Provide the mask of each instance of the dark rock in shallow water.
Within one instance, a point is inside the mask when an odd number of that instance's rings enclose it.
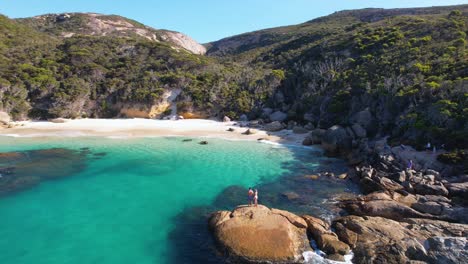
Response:
[[[202,141],[198,143],[201,145],[207,145],[208,143],[208,141]]]
[[[104,152],[100,152],[98,153],[94,153],[93,156],[100,157],[106,156],[108,154]]]
[[[18,191],[23,190],[38,184],[44,180],[70,176],[79,172],[86,166],[86,161],[87,155],[81,151],[57,148],[52,149],[36,150],[21,152],[0,153],[0,164],[10,164],[7,168],[0,169],[2,176],[0,179],[0,195],[11,193]]]
[[[191,139],[183,139],[182,142],[190,142],[193,140]]]

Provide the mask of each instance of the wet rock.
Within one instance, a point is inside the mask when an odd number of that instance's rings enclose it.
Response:
[[[273,132],[279,131],[283,129],[284,129],[283,123],[282,125],[281,122],[277,121],[275,121],[270,123],[269,123],[264,126],[264,128],[266,131]]]
[[[330,226],[325,222],[320,219],[311,216],[305,215],[303,217],[307,224],[307,229],[309,233],[316,242],[318,247],[328,255],[335,255],[334,260],[338,259],[343,262],[344,258],[344,255],[348,254],[351,248],[346,244],[338,239],[338,237],[335,233],[330,230]],[[335,256],[339,254],[341,256]]]
[[[279,111],[277,111],[270,114],[269,119],[272,121],[277,121],[282,122],[286,120],[287,118],[287,114],[283,112]]]
[[[200,141],[199,144],[202,145],[207,145],[208,143],[208,141]]]
[[[308,136],[307,137],[306,136],[302,142],[302,145],[306,146],[310,146],[314,144],[313,143],[312,139]]]
[[[236,130],[233,128],[228,128],[227,131],[229,132],[233,132]]]
[[[302,252],[310,249],[306,233],[306,228],[298,227],[305,224],[301,218],[288,212],[286,217],[283,210],[271,210],[264,206],[260,205],[257,207],[240,206],[231,212],[227,211],[220,211],[215,213],[210,217],[209,224],[211,230],[219,247],[227,258],[231,261],[237,263],[299,263],[303,262]]]
[[[321,129],[316,129],[312,131],[309,136],[312,142],[312,144],[321,144],[323,137],[326,131],[327,130]]]

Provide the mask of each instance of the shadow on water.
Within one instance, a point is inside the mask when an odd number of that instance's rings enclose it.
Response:
[[[305,176],[327,171],[337,174],[347,172],[345,161],[325,157],[320,149],[289,147],[295,158],[293,162],[282,163],[282,167],[288,171],[274,181],[269,181],[266,176],[258,186],[251,186],[259,190],[259,203],[272,207],[287,210],[299,214],[309,214],[330,220],[341,212],[335,205],[336,196],[359,193],[359,187],[349,180],[344,180],[323,176],[315,180]],[[175,227],[168,235],[168,246],[167,263],[224,263],[225,261],[219,252],[217,252],[214,240],[208,228],[208,221],[210,214],[218,210],[231,210],[241,204],[247,204],[247,186],[229,186],[220,192],[211,204],[187,208],[174,218],[173,222]],[[157,259],[154,263],[160,263],[161,259]]]

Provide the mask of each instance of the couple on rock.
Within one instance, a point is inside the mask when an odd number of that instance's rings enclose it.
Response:
[[[253,203],[256,208],[258,204],[258,191],[257,189],[253,190],[250,186],[248,192],[248,199],[249,205],[250,207]]]

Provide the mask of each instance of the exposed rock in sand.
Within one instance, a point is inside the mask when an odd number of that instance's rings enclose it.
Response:
[[[281,122],[277,121],[275,121],[270,123],[269,123],[264,126],[264,129],[267,131],[274,132],[279,131],[283,129],[284,129],[283,123],[282,125]]]
[[[282,210],[272,209],[260,205],[257,207],[239,206],[233,212],[225,211],[220,211],[213,214],[209,221],[210,228],[213,232],[215,238],[223,252],[229,259],[235,263],[299,263],[303,262],[302,252],[310,249],[306,233],[306,224],[304,220],[298,216]]]

